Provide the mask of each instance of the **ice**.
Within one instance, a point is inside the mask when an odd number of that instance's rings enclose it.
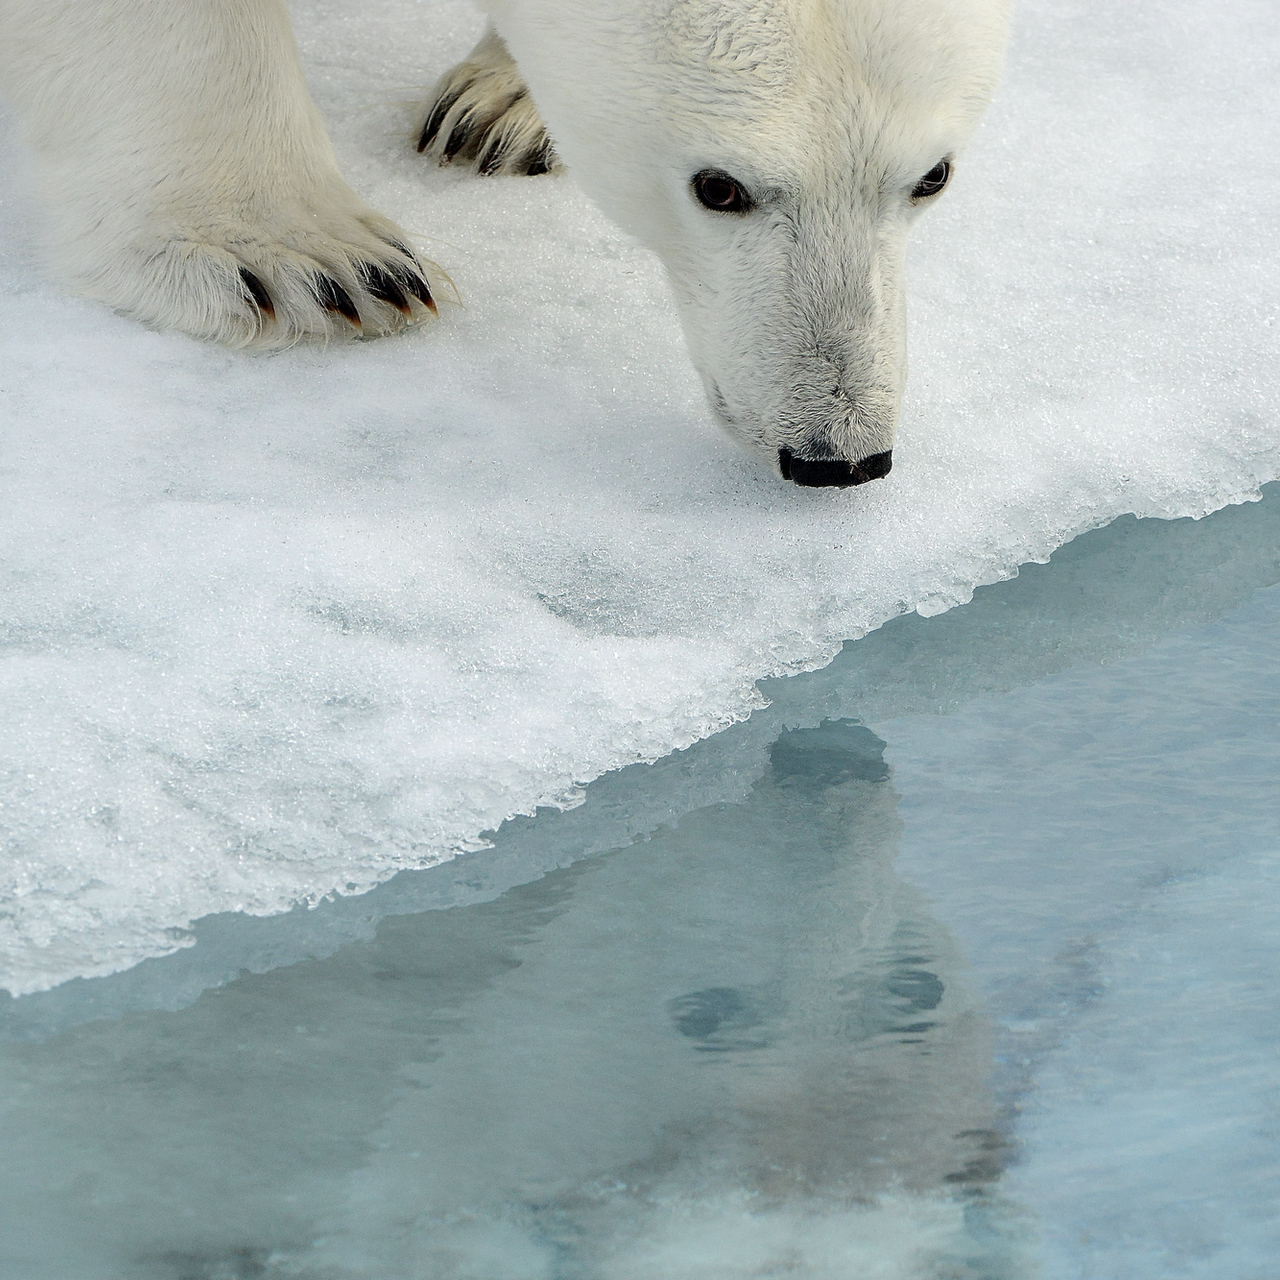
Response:
[[[592,782],[580,807],[505,822],[493,847],[424,871],[400,874],[366,895],[339,897],[267,919],[229,912],[201,919],[187,935],[190,947],[108,977],[70,982],[14,1001],[0,994],[0,1035],[10,1039],[41,1039],[95,1019],[148,1009],[177,1010],[244,971],[256,973],[330,954],[346,943],[370,940],[386,917],[476,905],[585,857],[642,840],[699,808],[741,802],[767,766],[772,743],[788,727],[815,727],[823,719],[866,719],[884,724],[910,715],[954,711],[972,700],[1016,689],[1073,666],[1106,663],[1146,651],[1165,634],[1205,622],[1248,601],[1254,591],[1280,580],[1280,504],[1271,485],[1268,501],[1231,507],[1203,521],[1142,521],[1124,517],[1057,550],[1049,564],[1026,566],[1015,580],[979,591],[966,607],[926,621],[911,614],[846,647],[834,662],[820,671],[766,683],[769,704],[729,730],[648,765],[633,765]],[[963,892],[967,864],[959,864],[952,891]],[[925,869],[931,883],[940,874],[937,866]],[[946,828],[945,808],[938,813],[938,828]]]
[[[473,850],[508,816],[575,802],[589,778],[691,743],[760,706],[759,678],[822,665],[841,645],[902,612],[938,613],[1113,516],[1201,514],[1250,497],[1280,470],[1275,408],[1278,187],[1272,90],[1280,16],[1270,4],[1171,3],[1156,10],[1030,0],[1021,7],[1007,84],[945,202],[919,227],[911,267],[913,377],[891,480],[846,493],[784,487],[711,427],[656,264],[603,222],[565,180],[473,180],[423,166],[407,144],[408,103],[470,45],[481,19],[462,3],[299,3],[295,7],[308,72],[351,180],[449,271],[466,306],[401,339],[254,358],[148,332],[42,283],[30,244],[35,220],[16,187],[3,193],[0,343],[4,581],[0,802],[3,806],[3,985],[15,994],[121,969],[190,943],[189,923],[215,912],[280,912]]]
[[[769,684],[770,707],[689,749],[593,782],[579,808],[506,823],[491,848],[305,911],[200,921],[195,946],[124,972],[0,1003],[0,1270],[24,1280],[626,1280],[636,1277],[945,1280],[1271,1280],[1280,1240],[1274,1208],[1280,792],[1280,505],[1269,497],[1193,522],[1116,520],[940,618],[901,617],[846,649],[826,669]]]

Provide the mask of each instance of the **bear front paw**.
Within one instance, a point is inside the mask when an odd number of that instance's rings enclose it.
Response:
[[[462,162],[473,165],[479,174],[539,175],[562,168],[539,113],[518,70],[500,38],[490,31],[467,59],[453,68],[440,80],[427,103],[418,135],[417,151],[437,157],[441,164]]]
[[[320,261],[293,263],[292,273],[273,272],[271,285],[245,264],[237,268],[245,300],[256,313],[258,335],[270,341],[271,331],[283,327],[282,339],[331,333],[333,318],[340,318],[364,336],[392,331],[415,319],[415,303],[434,315],[439,313],[423,269],[414,253],[398,239],[388,238],[380,254],[350,250],[341,256],[342,266],[327,267]],[[287,297],[289,304],[283,315],[277,297]]]
[[[306,339],[388,334],[438,311],[423,263],[405,243],[395,225],[368,210],[358,214],[292,210],[251,224],[232,217],[206,217],[157,237],[150,225],[125,248],[99,254],[66,275],[79,290],[155,327],[170,328],[235,346],[281,347]]]

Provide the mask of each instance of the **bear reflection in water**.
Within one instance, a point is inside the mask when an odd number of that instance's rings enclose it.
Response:
[[[644,843],[569,867],[481,908],[487,935],[509,938],[508,969],[460,1008],[465,1034],[441,1043],[442,1058],[419,1068],[379,1130],[385,1144],[360,1176],[366,1192],[356,1216],[382,1215],[382,1234],[361,1223],[360,1237],[399,1235],[413,1221],[392,1266],[450,1254],[473,1258],[500,1221],[531,1276],[562,1274],[541,1251],[577,1257],[585,1275],[702,1275],[695,1254],[723,1261],[732,1237],[771,1222],[743,1260],[745,1275],[768,1263],[826,1274],[802,1239],[821,1218],[865,1237],[861,1247],[915,1257],[921,1244],[956,1249],[922,1201],[972,1202],[998,1174],[1000,1151],[988,1082],[993,1054],[987,1019],[957,979],[959,952],[918,893],[893,874],[900,822],[880,739],[856,723],[828,722],[818,728],[784,732],[770,749],[769,766],[740,802],[701,809]],[[867,1209],[887,1193],[899,1207],[883,1221]],[[443,920],[420,916],[404,929],[437,929]]]
[[[58,1180],[64,1242],[83,1233],[87,1250],[118,1252],[138,1274],[172,1280],[230,1275],[525,1280],[673,1276],[965,1274],[975,1205],[990,1204],[1001,1157],[988,1082],[993,1057],[987,1020],[958,979],[958,947],[891,867],[901,826],[880,740],[856,723],[828,721],[819,728],[784,732],[739,802],[702,808],[637,845],[581,861],[480,905],[384,919],[373,942],[349,944],[330,957],[238,979],[179,1012],[135,1016],[22,1049],[34,1076],[41,1057],[60,1057],[40,1165],[52,1160],[48,1131],[74,1136],[81,1191],[51,1167],[24,1179],[34,1202]],[[110,1203],[93,1188],[112,1167]]]

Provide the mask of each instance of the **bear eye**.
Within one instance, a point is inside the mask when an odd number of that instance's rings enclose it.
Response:
[[[739,183],[724,172],[716,170],[706,170],[696,174],[692,180],[692,187],[697,198],[704,207],[717,212],[740,214],[747,213],[754,207],[754,203]]]
[[[943,159],[924,175],[912,190],[911,199],[917,201],[931,197],[942,191],[949,181],[952,170],[952,165],[949,159]]]

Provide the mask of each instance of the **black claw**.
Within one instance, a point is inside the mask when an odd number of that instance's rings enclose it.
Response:
[[[320,305],[330,312],[339,314],[353,325],[358,330],[362,329],[362,322],[358,311],[351,297],[342,285],[334,278],[326,274],[318,274],[313,281],[313,292]]]
[[[370,294],[374,297],[391,305],[407,317],[411,316],[411,307],[405,291],[390,272],[378,264],[366,263],[363,267],[364,284]]]
[[[387,269],[404,291],[415,297],[433,314],[438,314],[438,309],[424,275],[420,271],[417,257],[411,249],[398,239],[387,237],[385,242],[408,260],[407,264],[390,263]]]
[[[268,318],[275,320],[275,310],[273,302],[267,289],[259,277],[242,265],[239,269],[239,275],[249,297]]]
[[[438,314],[438,309],[425,279],[413,270],[403,274],[400,278],[405,287],[433,314]]]
[[[414,266],[410,267],[393,264],[389,269],[396,281],[402,288],[415,297],[433,314],[439,314],[425,277],[417,270],[416,260],[407,248],[397,242],[390,242],[409,257]]]
[[[461,96],[467,86],[463,85],[452,91],[447,92],[437,99],[424,124],[417,146],[418,153],[424,152],[433,142],[446,117]]]
[[[465,146],[472,131],[473,122],[470,114],[464,113],[452,130],[442,152],[442,162],[450,162]]]
[[[547,139],[530,160],[526,172],[530,176],[536,176],[548,173],[554,158],[554,153],[551,141]]]

